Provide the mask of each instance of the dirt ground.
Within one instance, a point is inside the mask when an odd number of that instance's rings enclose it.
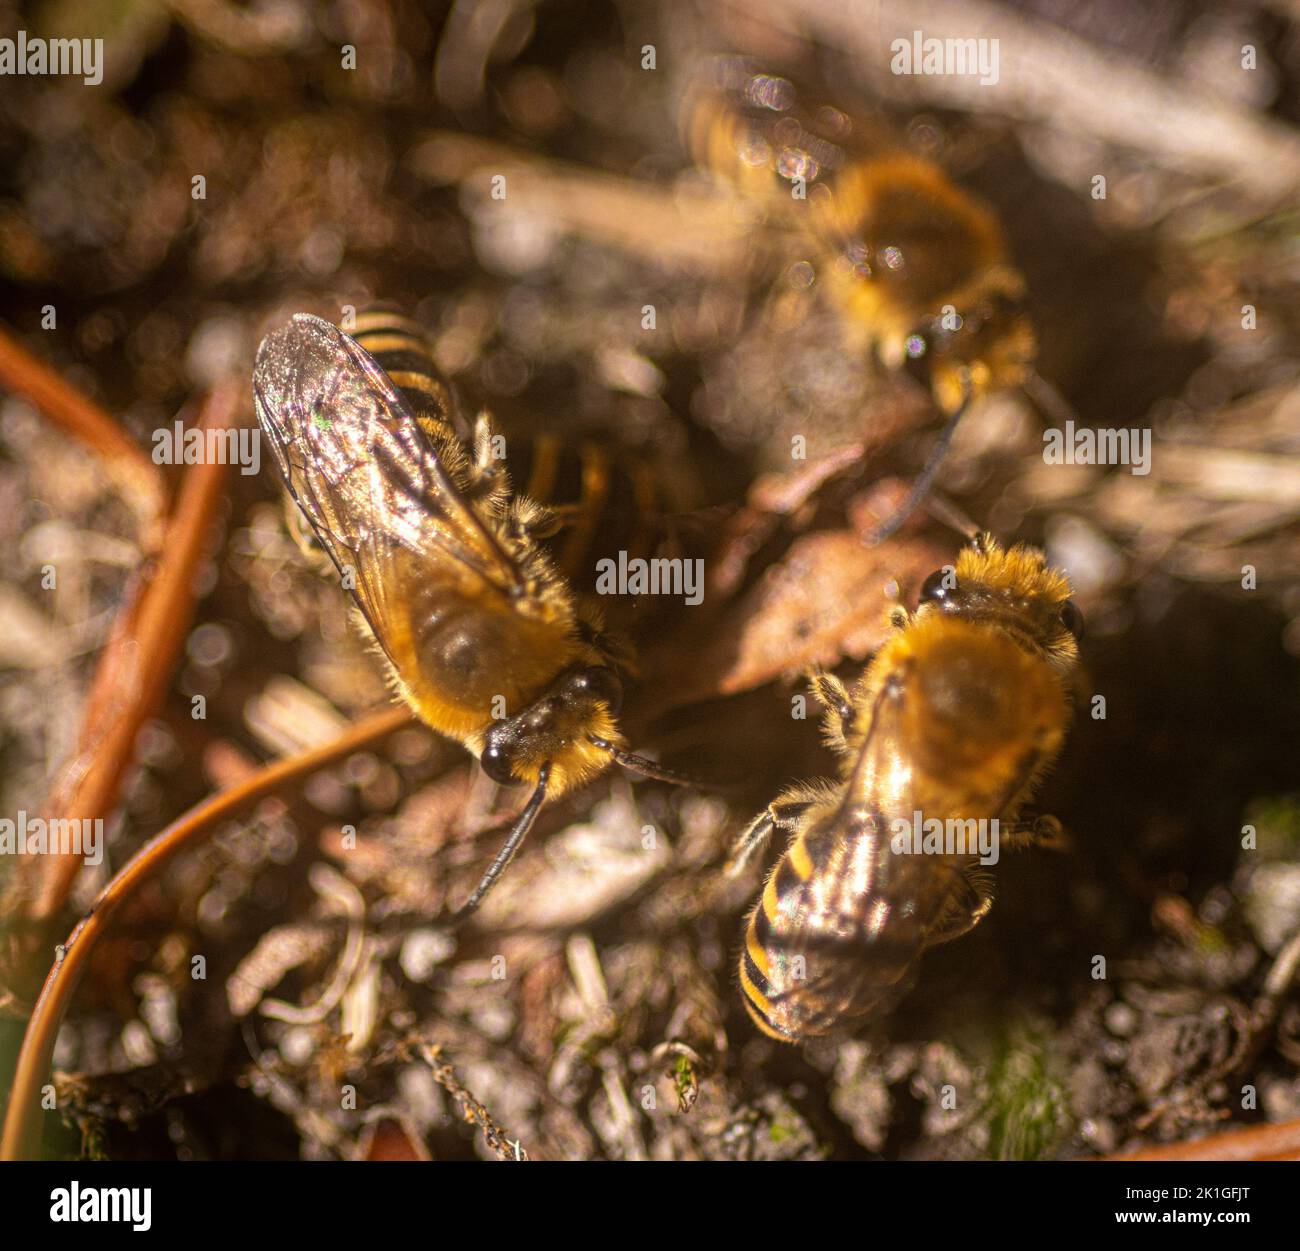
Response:
[[[1300,19],[1283,5],[1102,1],[981,6],[1004,50],[1000,88],[887,73],[889,31],[913,29],[901,6],[826,4],[529,3],[436,5],[51,1],[19,8],[0,0],[0,36],[19,28],[105,37],[104,80],[0,78],[0,319],[7,334],[104,408],[142,449],[223,379],[240,383],[240,420],[254,423],[249,379],[257,342],[290,315],[391,301],[422,322],[469,412],[487,406],[508,429],[608,441],[655,464],[687,544],[706,551],[723,589],[705,604],[637,620],[641,675],[627,702],[632,745],[709,781],[681,788],[612,771],[545,811],[525,850],[475,922],[451,936],[435,922],[476,881],[517,798],[495,794],[461,749],[414,725],[225,821],[147,884],[101,942],[58,1040],[46,1154],[116,1158],[1076,1158],[1300,1116],[1300,776],[1300,246]],[[897,1010],[846,1035],[793,1048],[762,1037],[745,1016],[734,976],[742,922],[763,875],[720,876],[730,837],[787,783],[834,772],[814,722],[789,715],[808,663],[854,675],[881,638],[888,582],[911,604],[923,577],[958,551],[953,510],[1004,537],[1040,544],[1071,575],[1087,627],[1070,740],[1034,806],[1061,819],[1069,847],[1008,856],[997,869],[997,906],[969,936],[927,953]],[[940,516],[924,511],[878,550],[855,535],[923,466],[935,426],[921,389],[845,350],[838,311],[788,283],[803,244],[770,220],[716,207],[682,143],[680,101],[706,53],[738,53],[877,121],[993,207],[1027,281],[1042,374],[1081,425],[1151,430],[1151,469],[1043,464],[1044,404],[1019,391],[991,396],[964,418],[939,479]],[[273,466],[258,474],[229,473],[181,656],[127,773],[104,864],[79,875],[41,951],[48,952],[134,851],[189,807],[270,759],[327,741],[389,695],[342,597],[289,538]],[[88,688],[147,541],[136,512],[96,457],[19,395],[0,389],[0,814],[38,811],[77,742]],[[9,972],[0,1009],[0,1085],[6,1085],[47,956]],[[853,444],[839,471],[808,487],[789,463],[796,434],[821,458]],[[20,951],[13,857],[2,858],[9,936]],[[754,541],[718,546],[748,499]],[[512,187],[502,208],[486,189],[494,170]],[[953,6],[935,3],[929,25],[941,35]]]

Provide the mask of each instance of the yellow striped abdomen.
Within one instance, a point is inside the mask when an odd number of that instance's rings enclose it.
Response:
[[[931,865],[918,864],[918,857],[894,856],[875,813],[850,832],[836,828],[834,810],[797,835],[768,878],[759,901],[746,920],[739,970],[742,998],[752,1019],[764,1033],[787,1042],[827,1034],[838,1026],[874,1012],[891,1001],[922,950],[927,925],[943,894],[935,888]]]

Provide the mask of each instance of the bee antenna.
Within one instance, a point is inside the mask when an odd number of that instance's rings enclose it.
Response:
[[[703,780],[689,774],[669,768],[638,754],[626,750],[605,739],[589,736],[589,741],[598,748],[605,751],[620,765],[646,777],[679,785],[701,785]]]
[[[866,546],[875,546],[893,534],[912,514],[923,501],[934,484],[957,426],[970,403],[971,393],[968,383],[962,401],[949,417],[926,463],[903,502],[887,517],[865,536],[863,541]]]
[[[1078,415],[1069,403],[1056,387],[1035,370],[1030,369],[1022,384],[1022,389],[1042,415],[1055,425],[1062,426],[1068,421],[1078,423]]]
[[[516,818],[503,845],[486,872],[463,906],[453,913],[447,924],[448,928],[455,928],[476,911],[485,896],[508,866],[534,824],[545,798],[551,770],[550,761],[542,765],[537,786],[525,807]]]

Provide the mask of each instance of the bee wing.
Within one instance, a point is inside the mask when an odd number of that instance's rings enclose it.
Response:
[[[873,702],[870,724],[847,786],[841,817],[847,830],[869,820],[877,833],[881,855],[875,866],[881,900],[881,924],[889,914],[887,905],[905,900],[912,918],[926,917],[924,945],[947,940],[937,936],[934,927],[947,917],[961,923],[963,911],[979,904],[970,867],[962,868],[927,854],[898,854],[892,851],[892,835],[896,829],[915,830],[917,820],[946,816],[945,804],[932,804],[933,797],[918,787],[916,772],[909,760],[902,725],[909,693],[906,677],[889,678]],[[1006,798],[1018,793],[1034,767],[1034,759],[1029,756],[1013,780]]]
[[[440,549],[466,573],[475,576],[512,598],[522,593],[522,578],[516,564],[470,508],[396,388],[374,361],[345,333],[322,319],[301,313],[261,343],[254,368],[254,404],[285,483],[337,566],[353,570],[358,600],[372,627],[390,617],[384,599],[385,573],[398,563],[429,559],[432,547]]]
[[[887,836],[889,820],[904,817],[910,821],[916,806],[912,772],[904,755],[900,725],[908,693],[905,681],[893,675],[887,680],[873,700],[868,729],[859,750],[845,793],[845,804],[881,823]]]
[[[920,699],[920,692],[914,689],[915,677],[895,673],[886,680],[872,702],[870,721],[846,788],[846,802],[860,810],[874,806],[889,825],[896,818],[911,824],[915,815],[943,819],[958,816],[954,806],[960,801],[991,818],[1001,812],[1021,792],[1043,759],[1038,751],[1003,752],[1010,760],[981,790],[958,793],[946,782],[917,767],[918,745],[912,740],[917,733],[915,715],[909,717],[909,701]],[[1050,688],[1050,678],[1033,671],[1028,675]],[[1026,746],[1031,742],[1026,731]]]

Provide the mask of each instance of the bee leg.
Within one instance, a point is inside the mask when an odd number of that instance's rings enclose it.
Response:
[[[847,689],[841,680],[818,669],[812,672],[809,679],[813,694],[838,722],[839,735],[842,739],[851,730],[855,714]]]
[[[810,800],[784,801],[779,800],[772,803],[749,824],[736,838],[723,871],[726,877],[736,877],[749,861],[768,841],[777,828],[792,831],[797,827],[799,819],[811,805]]]
[[[1037,847],[1053,851],[1068,851],[1072,845],[1070,837],[1056,817],[1048,815],[1041,815],[1031,821],[1017,822],[1001,826],[999,830],[999,844],[1003,848],[1012,852]]]
[[[862,541],[867,546],[876,546],[897,531],[926,498],[937,477],[956,428],[969,403],[970,391],[968,386],[961,403],[950,415],[936,442],[927,462],[903,502],[887,517],[876,525]]]
[[[974,928],[992,908],[995,896],[993,879],[978,863],[960,870],[960,883],[934,928],[927,934],[926,945],[930,946],[948,942],[960,937]]]
[[[562,527],[562,520],[554,509],[523,497],[517,497],[511,505],[505,520],[506,529],[517,538],[527,540],[541,540],[553,537]]]
[[[504,488],[506,484],[505,474],[504,439],[496,430],[488,413],[484,411],[479,413],[475,421],[472,441],[473,455],[470,470],[470,490],[472,494],[492,494]]]
[[[495,456],[494,439],[494,430],[488,412],[480,412],[475,421],[473,436],[473,452],[474,468],[477,474],[485,476],[495,473],[500,460]]]

